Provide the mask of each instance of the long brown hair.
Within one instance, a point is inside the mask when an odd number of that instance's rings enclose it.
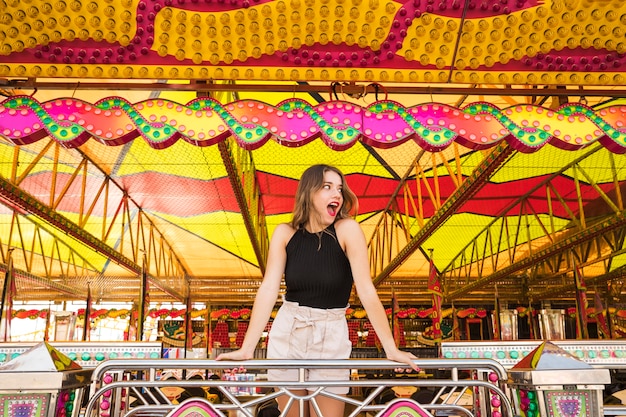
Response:
[[[312,194],[323,187],[325,173],[329,171],[337,173],[341,177],[342,186],[343,204],[335,219],[340,219],[355,216],[358,209],[358,200],[356,196],[349,187],[342,172],[337,168],[329,165],[321,164],[310,166],[305,170],[300,179],[296,193],[292,220],[290,223],[291,227],[298,229],[304,226],[308,221],[311,213],[312,201]]]

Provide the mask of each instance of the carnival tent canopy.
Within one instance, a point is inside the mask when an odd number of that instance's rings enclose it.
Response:
[[[623,212],[621,197],[626,169],[620,142],[625,106],[611,105],[604,111],[573,103],[555,111],[538,106],[521,105],[504,108],[478,103],[459,108],[438,102],[409,106],[382,100],[366,106],[345,100],[320,103],[292,98],[273,104],[240,97],[231,104],[203,100],[203,110],[193,110],[198,98],[185,103],[163,97],[132,102],[110,97],[93,103],[76,98],[37,100],[26,96],[4,100],[1,118],[7,139],[3,145],[4,255],[11,246],[13,264],[19,266],[18,293],[25,299],[83,297],[88,283],[95,296],[106,301],[136,299],[143,269],[152,280],[151,299],[184,298],[189,290],[195,300],[222,304],[250,302],[261,279],[268,239],[277,223],[288,221],[299,176],[310,164],[327,163],[340,167],[359,199],[358,219],[370,241],[372,272],[383,298],[394,292],[404,302],[426,302],[431,258],[448,296],[465,303],[489,303],[497,288],[501,298],[517,303],[572,295],[574,264],[593,286],[602,285],[611,275],[624,269],[621,253]],[[266,113],[259,125],[269,132],[291,129],[290,121],[297,118],[304,133],[290,140],[279,133],[258,144],[260,135],[238,138],[230,129],[254,124],[254,114]],[[156,145],[141,133],[141,120],[147,120],[155,130],[168,126],[180,135],[166,145]],[[423,128],[437,133],[454,132],[452,139],[430,152]],[[74,121],[76,139],[85,131],[90,137],[74,143],[59,136],[65,121]],[[190,139],[190,130],[209,131],[230,133],[207,141]],[[55,123],[19,129],[40,111]],[[361,136],[347,144],[334,142],[339,133],[354,129]],[[534,146],[521,132],[552,132]],[[323,125],[327,121],[327,130],[311,139],[306,135]],[[386,139],[374,131],[378,122],[392,136]],[[115,141],[117,128],[136,137]],[[415,120],[413,130],[394,129],[408,121]],[[178,119],[188,116],[185,129]],[[491,140],[469,140],[480,135]],[[609,143],[612,132],[621,132]]]
[[[429,279],[439,277],[445,304],[472,305],[493,303],[495,297],[512,304],[573,299],[577,288],[573,276],[583,277],[589,290],[621,303],[624,271],[624,199],[626,139],[623,66],[625,5],[620,1],[470,1],[353,2],[248,1],[212,2],[112,0],[100,5],[95,2],[9,2],[0,23],[0,82],[6,99],[0,102],[0,255],[3,268],[15,277],[16,300],[85,300],[88,292],[101,301],[137,301],[146,280],[152,301],[197,301],[220,305],[250,305],[263,274],[269,237],[278,223],[288,221],[299,176],[312,163],[338,165],[359,198],[358,220],[368,238],[372,277],[385,304],[394,292],[401,304],[430,304]]]

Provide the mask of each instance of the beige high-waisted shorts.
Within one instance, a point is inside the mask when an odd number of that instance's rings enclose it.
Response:
[[[346,308],[320,309],[301,306],[294,302],[284,301],[274,320],[270,331],[267,352],[267,359],[346,359],[350,358],[352,347],[348,334],[347,322],[345,316]],[[350,374],[350,369],[311,369],[306,371],[305,380],[330,380],[337,381],[349,380]],[[298,369],[269,369],[268,374],[268,381],[298,381]],[[339,394],[346,394],[350,389],[346,387],[329,387],[327,391]]]

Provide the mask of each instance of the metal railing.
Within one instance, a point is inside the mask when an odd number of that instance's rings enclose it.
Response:
[[[177,406],[166,394],[168,387],[218,389],[224,401],[214,404],[214,408],[227,415],[254,417],[258,406],[285,394],[288,400],[282,415],[286,414],[293,406],[299,408],[301,413],[310,404],[321,415],[316,400],[322,396],[344,401],[347,417],[373,416],[385,409],[384,398],[391,388],[424,394],[414,398],[424,409],[436,416],[493,416],[514,417],[512,406],[506,392],[507,373],[502,365],[492,359],[418,359],[414,361],[423,371],[418,374],[405,372],[408,366],[384,359],[309,360],[268,360],[224,361],[185,359],[131,359],[125,360],[109,360],[99,365],[92,374],[91,394],[85,409],[85,417],[164,416]],[[186,380],[159,380],[160,375],[169,370],[208,370],[216,374],[242,367],[252,373],[263,373],[268,369],[298,369],[299,381],[291,381],[194,379]],[[361,376],[348,381],[305,381],[306,369],[352,369],[352,374]],[[350,393],[344,396],[329,392],[328,388],[350,386]]]

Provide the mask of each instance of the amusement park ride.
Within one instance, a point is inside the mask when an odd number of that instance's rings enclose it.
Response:
[[[298,177],[312,163],[329,163],[340,168],[359,199],[358,219],[367,237],[373,281],[408,349],[415,349],[424,374],[397,377],[393,364],[381,358],[355,293],[347,319],[353,326],[356,375],[386,374],[376,380],[379,391],[348,404],[354,415],[536,415],[590,416],[623,412],[597,398],[603,387],[621,385],[626,333],[625,247],[626,121],[626,4],[619,0],[413,0],[409,1],[347,0],[147,0],[63,1],[7,0],[0,2],[0,184],[0,263],[2,288],[0,372],[20,372],[28,357],[53,357],[51,367],[35,371],[61,375],[57,385],[8,386],[0,373],[0,408],[7,416],[92,415],[251,415],[262,399],[240,400],[230,388],[270,387],[266,381],[216,380],[168,382],[159,378],[167,365],[180,370],[211,369],[222,378],[235,364],[211,361],[216,349],[234,349],[264,272],[269,239],[277,224],[288,221]],[[180,407],[169,399],[150,402],[140,394],[174,385],[220,387],[228,400],[214,409],[201,402]],[[423,391],[448,386],[420,407],[412,403],[372,404],[384,387],[395,385]],[[123,342],[89,341],[89,328],[105,319],[128,320]],[[560,358],[582,381],[531,381],[549,374],[535,365]],[[23,320],[46,321],[39,346],[10,337]],[[245,365],[258,376],[266,366],[322,366],[262,361],[262,345],[257,359]],[[470,404],[446,403],[443,392],[474,393]],[[372,380],[350,380],[355,392],[372,388]],[[160,339],[146,337],[146,323],[152,323]],[[205,358],[185,359],[200,346]],[[73,371],[84,382],[66,384]],[[593,370],[610,371],[609,382]],[[89,370],[86,382],[78,368]]]

